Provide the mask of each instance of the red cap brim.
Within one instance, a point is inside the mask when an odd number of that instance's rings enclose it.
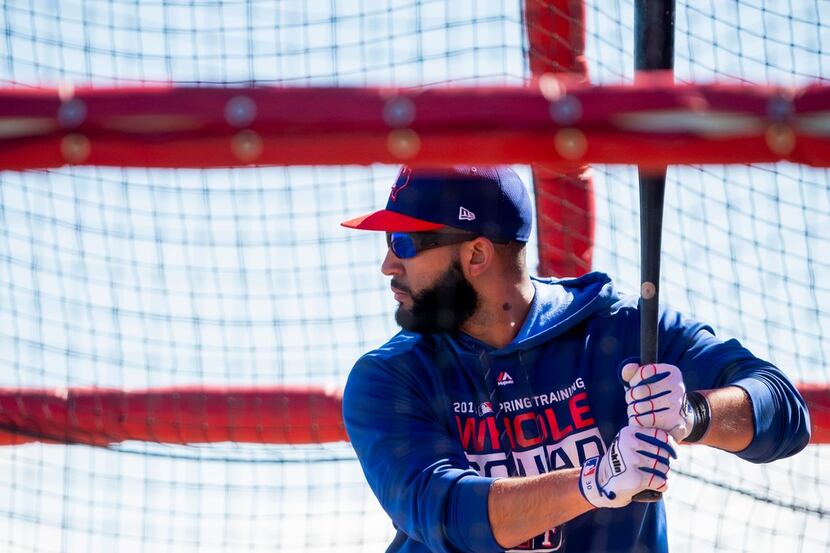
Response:
[[[387,210],[381,210],[376,212],[349,220],[341,223],[342,226],[355,229],[394,232],[413,232],[437,230],[445,227],[445,225],[422,220],[391,211]]]

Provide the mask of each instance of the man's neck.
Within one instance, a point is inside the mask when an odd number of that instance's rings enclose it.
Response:
[[[519,332],[526,319],[535,293],[535,289],[527,274],[514,283],[505,286],[496,293],[480,294],[480,300],[481,304],[475,314],[461,326],[460,330],[481,341],[496,348],[502,348],[511,342]]]

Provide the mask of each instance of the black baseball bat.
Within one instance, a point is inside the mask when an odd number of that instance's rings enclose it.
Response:
[[[662,229],[666,168],[646,171],[639,167],[640,222],[641,238],[641,279],[639,307],[640,319],[640,365],[657,363],[658,335],[658,317]],[[672,71],[674,64],[674,34],[675,0],[635,0],[635,71]],[[663,495],[659,492],[645,490],[635,495],[633,500],[639,502],[657,502]]]

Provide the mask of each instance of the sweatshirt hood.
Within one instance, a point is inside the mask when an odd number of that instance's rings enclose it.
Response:
[[[570,329],[595,313],[611,306],[619,299],[614,289],[611,279],[605,273],[593,272],[577,278],[556,279],[531,277],[535,292],[526,318],[517,336],[505,348],[495,349],[474,338],[463,334],[458,337],[459,344],[464,350],[471,346],[490,350],[493,355],[507,354],[532,347],[537,343],[549,339]]]

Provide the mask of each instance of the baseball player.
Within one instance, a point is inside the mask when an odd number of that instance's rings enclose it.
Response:
[[[735,340],[719,340],[711,328],[665,308],[659,317],[660,364],[638,365],[639,323],[636,297],[619,296],[608,276],[597,272],[573,279],[531,278],[524,255],[531,230],[531,203],[521,179],[509,168],[481,166],[436,170],[402,168],[384,210],[342,223],[345,227],[386,232],[388,251],[381,266],[398,306],[395,318],[403,330],[379,348],[362,356],[351,371],[344,395],[344,416],[347,430],[368,482],[398,531],[389,552],[598,551],[667,551],[664,502],[640,503],[631,499],[643,490],[666,491],[679,442],[702,444],[729,451],[751,462],[764,463],[795,454],[809,442],[809,413],[795,388],[778,368],[752,355]]]

